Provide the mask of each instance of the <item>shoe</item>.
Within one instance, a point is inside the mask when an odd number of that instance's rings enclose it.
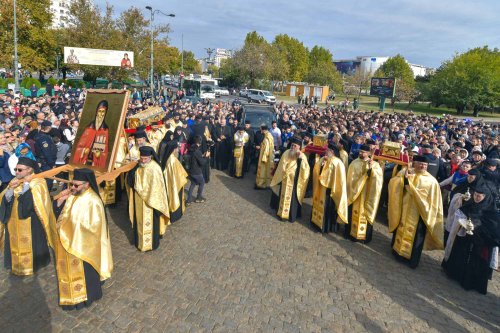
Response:
[[[197,203],[203,203],[207,200],[203,197],[199,197],[201,198],[198,198],[194,201]]]
[[[185,202],[185,206],[190,206],[191,205],[193,201],[189,200],[186,200]]]

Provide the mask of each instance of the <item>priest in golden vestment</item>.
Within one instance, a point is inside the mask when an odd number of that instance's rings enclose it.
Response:
[[[404,169],[389,181],[389,197],[388,212],[389,232],[393,233],[392,242],[393,252],[397,258],[408,263],[411,268],[416,268],[419,263],[422,251],[427,250],[443,249],[443,206],[439,182],[427,171],[428,161],[425,156],[415,155],[412,162],[414,173],[409,169]]]
[[[301,207],[305,194],[310,173],[309,165],[305,154],[301,152],[301,145],[302,139],[293,137],[291,139],[291,148],[284,152],[280,160],[270,185],[272,190],[271,199],[271,208],[277,209],[277,216],[284,220],[294,222],[296,218],[301,216]]]
[[[244,127],[239,125],[235,134],[234,133],[233,144],[234,144],[233,151],[233,161],[231,165],[231,175],[237,178],[243,178],[244,172],[245,151],[248,151],[247,147],[249,142],[249,136]]]
[[[347,151],[348,147],[348,143],[345,139],[341,138],[339,138],[337,145],[339,152],[339,157],[343,163],[345,167],[346,174],[347,174],[349,165],[349,155]]]
[[[167,225],[170,224],[170,218],[166,186],[164,176],[159,163],[159,159],[151,146],[144,146],[140,148],[140,159],[139,164],[130,171],[127,176],[127,182],[129,186],[129,217],[134,230],[135,245],[141,251],[148,251],[158,249],[160,238],[166,231]]]
[[[33,174],[38,171],[38,165],[36,161],[26,157],[20,157],[15,169],[16,177],[10,181],[9,185],[0,195],[0,249],[4,249],[4,267],[10,270],[13,275],[24,276],[33,275],[36,271],[50,263],[50,257],[49,246],[51,242],[50,224],[56,220],[52,209],[52,203],[45,178],[33,178]]]
[[[167,143],[164,156],[161,159],[161,164],[166,184],[170,221],[172,223],[180,219],[185,211],[184,188],[187,183],[188,174],[180,162],[177,157],[179,152],[178,143],[175,139]]]
[[[54,246],[59,295],[59,304],[66,310],[79,309],[91,305],[92,302],[102,298],[102,285],[106,279],[110,278],[113,268],[113,262],[108,227],[103,202],[99,194],[99,190],[94,172],[89,169],[74,169],[74,176],[69,189],[62,192],[55,204],[55,211],[58,216],[55,227]]]
[[[272,134],[270,133],[267,125],[261,125],[261,131],[263,138],[259,150],[260,150],[257,165],[256,180],[255,189],[264,189],[269,188],[272,177],[272,172],[274,165],[274,140]]]
[[[348,224],[348,211],[345,167],[341,160],[335,156],[336,147],[330,143],[325,154],[315,165],[313,171],[313,199],[311,223],[315,225],[324,233],[331,231],[338,231],[338,221],[344,224]]]
[[[383,184],[383,171],[378,163],[374,161],[370,158],[371,151],[369,146],[365,145],[361,145],[358,158],[352,161],[348,169],[347,178],[347,190],[349,209],[349,222],[346,226],[344,232],[344,237],[349,238],[354,241],[360,241],[368,244],[372,240],[373,225],[377,212]]]
[[[155,150],[157,153],[158,151],[160,142],[161,142],[166,132],[166,131],[163,126],[161,128],[159,125],[159,121],[155,121],[151,123],[151,129],[147,134],[149,140],[151,145]]]

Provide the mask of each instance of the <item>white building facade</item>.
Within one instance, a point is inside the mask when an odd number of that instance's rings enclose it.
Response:
[[[223,59],[227,59],[231,57],[232,55],[230,50],[225,49],[217,48],[214,56],[213,62],[215,66],[219,67],[221,66],[221,62]]]
[[[52,22],[52,28],[63,28],[69,26],[70,11],[70,7],[73,0],[51,0],[50,5],[50,11],[53,15]]]

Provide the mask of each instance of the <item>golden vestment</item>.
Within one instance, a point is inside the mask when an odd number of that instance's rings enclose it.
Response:
[[[165,179],[167,192],[168,204],[170,212],[176,212],[182,204],[182,214],[185,210],[185,204],[183,199],[184,195],[184,186],[186,185],[187,181],[188,174],[180,162],[174,154],[171,154],[167,160],[163,174]],[[179,193],[181,193],[181,197],[179,197]]]
[[[22,182],[14,191],[11,213],[7,226],[9,238],[12,266],[12,274],[22,276],[32,275],[34,272],[34,262],[32,244],[31,216],[22,220],[19,216],[18,207],[18,199],[23,188]],[[33,178],[29,184],[33,199],[33,205],[36,215],[43,227],[47,239],[48,245],[52,247],[53,243],[53,233],[51,229],[51,225],[55,224],[55,216],[52,209],[52,203],[45,179],[41,178]],[[0,249],[3,249],[5,234],[5,224],[0,221]],[[0,203],[8,189],[7,187],[0,195]]]
[[[159,129],[155,131],[152,130],[147,133],[148,138],[152,147],[154,148],[157,153],[158,151],[160,142],[161,142],[165,134],[164,134],[162,130]],[[174,132],[174,130],[171,131]]]
[[[274,165],[274,140],[272,135],[270,132],[266,132],[261,143],[259,156],[257,168],[256,181],[256,186],[259,188],[268,188],[270,184],[272,177],[272,172]]]
[[[328,200],[331,198],[334,201],[338,216],[338,220],[345,224],[348,224],[348,207],[346,181],[345,166],[339,158],[333,156],[329,158],[323,157],[315,164],[313,171],[313,197],[312,216],[311,221],[320,228],[323,229],[325,206]],[[329,198],[325,196],[328,188],[331,190]],[[320,168],[324,164],[323,169]]]
[[[407,259],[411,259],[416,230],[420,217],[426,227],[426,234],[423,249],[426,250],[443,249],[443,210],[441,193],[439,184],[435,178],[426,171],[421,173],[408,175],[408,183],[405,187],[405,170],[402,170],[394,177],[389,181],[389,199],[388,210],[389,232],[396,232],[393,248],[399,255]]]
[[[57,275],[60,299],[60,305],[75,305],[87,300],[87,294],[83,262],[84,261],[91,265],[98,273],[101,281],[110,278],[113,268],[113,262],[109,235],[103,203],[100,197],[90,188],[81,194],[76,196],[72,195],[67,199],[57,221],[57,230],[54,250],[55,254]]]
[[[247,132],[243,132],[241,135],[238,130],[234,135],[234,148],[233,152],[234,160],[234,170],[235,168],[234,175],[236,177],[242,177],[243,175],[244,152],[245,145],[249,142],[249,136]]]
[[[296,187],[296,194],[299,204],[302,204],[305,194],[310,173],[310,168],[306,156],[301,152],[298,158],[292,158],[293,151],[290,149],[283,153],[271,182],[270,186],[275,194],[280,196],[279,205],[277,214],[281,219],[289,219],[291,201],[293,200],[292,196],[293,192],[296,169],[297,169],[299,158],[301,161],[299,174]],[[281,192],[278,185],[281,185]]]
[[[349,165],[348,158],[348,153],[344,150],[342,148],[339,152],[340,158],[345,167],[345,172],[347,175]]]
[[[160,166],[154,161],[151,161],[142,167],[140,165],[135,171],[134,188],[130,188],[129,203],[129,217],[133,225],[135,220],[137,224],[138,249],[142,251],[148,251],[153,249],[153,215],[155,209],[160,213],[159,230],[160,235],[164,234],[169,223],[170,225],[170,217],[168,204],[167,191],[163,173]]]
[[[352,212],[350,230],[350,235],[358,240],[366,240],[368,224],[373,225],[376,215],[378,209],[381,192],[383,184],[383,172],[378,163],[373,161],[370,176],[367,173],[369,169],[368,161],[357,158],[350,164],[347,175],[347,185],[348,205],[352,205]]]

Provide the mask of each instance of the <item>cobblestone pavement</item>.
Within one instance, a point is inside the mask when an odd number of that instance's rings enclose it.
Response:
[[[58,306],[55,271],[52,265],[43,269],[36,277],[20,278],[9,276],[5,269],[0,269],[0,331],[4,333],[19,332],[313,332],[500,332],[500,276],[496,271],[487,296],[463,290],[457,283],[446,278],[440,267],[442,252],[424,253],[419,268],[413,270],[394,260],[390,251],[390,240],[384,223],[376,223],[373,240],[368,246],[344,240],[340,235],[323,235],[310,229],[307,217],[311,207],[306,203],[303,220],[292,224],[277,221],[268,206],[270,192],[253,190],[253,173],[242,180],[235,180],[216,170],[206,188],[207,203],[191,205],[182,220],[171,226],[157,251],[141,254],[131,244],[132,234],[124,202],[111,210],[110,229],[115,266],[112,278],[106,282],[103,299],[80,311],[63,312]]]

